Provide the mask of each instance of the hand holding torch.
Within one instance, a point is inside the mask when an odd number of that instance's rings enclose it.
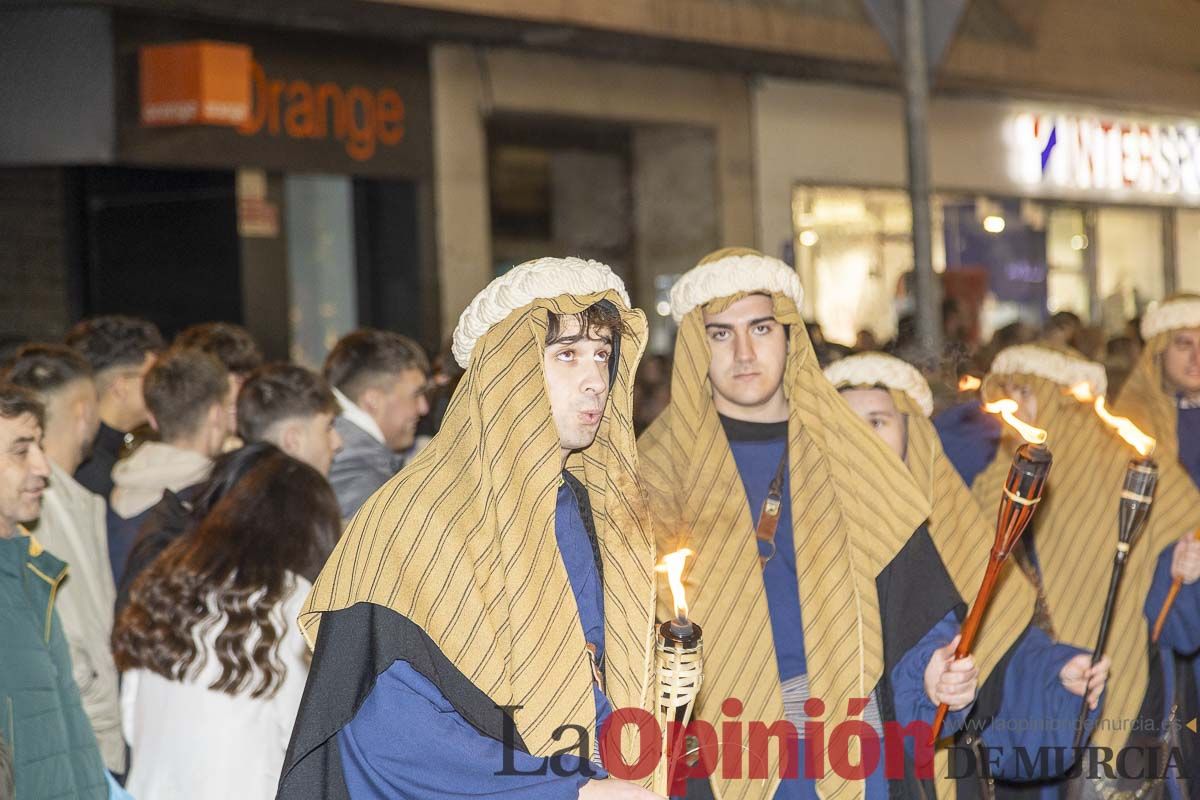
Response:
[[[1170,611],[1181,589],[1183,582],[1181,578],[1174,578],[1167,596],[1159,613],[1154,626],[1152,636],[1152,643],[1157,643],[1160,637]],[[1200,528],[1197,528],[1193,533],[1193,540],[1200,541]]]
[[[994,542],[989,554],[987,567],[976,598],[962,627],[960,641],[955,653],[956,660],[969,655],[987,607],[993,594],[1003,566],[1013,548],[1028,525],[1041,498],[1052,460],[1051,452],[1043,446],[1047,433],[1014,417],[1018,406],[1014,400],[1003,399],[984,406],[989,413],[998,413],[1027,440],[1015,453],[1001,496]],[[944,702],[938,707],[933,726],[931,741],[936,742],[949,709]]]
[[[1151,458],[1156,443],[1154,439],[1142,433],[1128,419],[1113,416],[1105,408],[1104,397],[1095,399],[1095,412],[1139,452],[1139,457],[1128,462],[1118,512],[1118,538],[1112,566],[1109,586],[1096,643],[1091,660],[1094,667],[1103,657],[1120,582],[1129,554],[1149,515],[1158,478],[1157,465]],[[1079,747],[1083,741],[1088,713],[1088,697],[1085,689],[1077,722],[1075,747]]]

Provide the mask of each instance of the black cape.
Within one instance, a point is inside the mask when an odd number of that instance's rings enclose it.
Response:
[[[351,721],[372,690],[378,676],[401,659],[436,686],[457,712],[482,734],[528,753],[510,714],[460,672],[428,634],[418,624],[390,608],[362,601],[346,609],[323,613],[310,670],[285,759],[277,794],[278,800],[349,800],[336,739],[337,733]],[[603,575],[593,517],[586,487],[566,472],[563,477],[576,496],[602,581]]]

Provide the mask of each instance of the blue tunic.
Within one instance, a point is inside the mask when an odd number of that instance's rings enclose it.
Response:
[[[1179,455],[1180,461],[1188,472],[1195,484],[1200,488],[1200,407],[1192,407],[1186,408],[1180,407],[1177,412],[1177,432]]]
[[[534,800],[574,800],[589,777],[604,778],[604,770],[569,753],[545,760],[511,748],[479,732],[464,719],[432,682],[400,659],[378,677],[374,687],[350,723],[337,736],[344,778],[351,797],[357,800],[403,797],[418,800],[464,797],[519,797]],[[566,481],[558,490],[555,523],[556,537],[580,615],[586,640],[596,646],[602,664],[604,642],[603,585],[577,499]],[[597,731],[612,710],[606,696],[596,688]],[[564,747],[576,744],[564,739]]]
[[[980,401],[975,400],[949,407],[932,419],[947,456],[967,486],[971,485],[977,475],[985,469],[994,457],[1001,438],[1002,424],[996,417],[983,411]]]
[[[785,470],[782,502],[775,537],[775,552],[762,571],[780,679],[785,681],[807,672],[791,510],[790,478]],[[756,523],[771,482],[786,448],[786,423],[758,424],[724,420],[731,450],[745,489],[748,503]],[[931,629],[891,670],[890,680],[897,722],[902,726],[918,721],[932,724],[936,709],[924,691],[924,671],[935,650],[948,644],[958,632],[958,624],[952,611]],[[817,800],[816,781],[806,776],[802,766],[799,776],[781,782],[774,800]],[[883,763],[866,780],[867,797],[871,800],[884,800],[889,794]],[[947,716],[946,732],[951,733],[961,727],[969,708]],[[802,737],[799,742],[799,764],[805,764],[805,743]],[[760,554],[771,555],[770,547],[759,541]]]
[[[1031,758],[1037,758],[1037,748],[1071,748],[1074,740],[1074,726],[1081,698],[1072,695],[1066,700],[1070,721],[1065,731],[1044,730],[1006,731],[996,724],[983,735],[984,745],[1004,750],[998,776],[1001,788],[1008,783],[1033,783],[1034,793],[1022,792],[1021,797],[1036,796],[1042,800],[1058,800],[1063,796],[1068,779],[1046,774],[1027,775],[1012,757],[1017,747],[1022,747]],[[1048,685],[1046,699],[1039,703],[1029,690],[1040,671],[1048,681],[1051,669],[1055,675],[1069,657],[1063,658],[1053,651],[1026,654],[1029,663],[1023,666],[1014,659],[1005,680],[1005,696],[998,719],[1003,717],[1013,722],[1025,719],[1063,720],[1060,704]],[[1177,603],[1187,603],[1190,611],[1177,616],[1174,610],[1159,641],[1162,669],[1160,676],[1164,689],[1164,707],[1160,710],[1159,721],[1167,719],[1174,694],[1174,677],[1171,656],[1172,647],[1200,649],[1200,621],[1195,612],[1200,594],[1200,583],[1182,589]],[[1144,614],[1153,623],[1171,584],[1170,567],[1174,544],[1160,553],[1152,582],[1145,601]],[[1026,546],[1034,567],[1040,571],[1035,548],[1036,538],[1031,533],[1026,535]],[[1103,708],[1103,702],[1089,716],[1088,725],[1093,727]],[[1178,800],[1178,786],[1171,780],[1168,785],[1171,796]],[[1030,707],[1021,706],[1027,700],[1034,704]],[[1045,645],[1036,645],[1035,649],[1041,650]],[[1040,660],[1045,666],[1035,667]],[[1044,713],[1036,713],[1040,706]],[[1055,649],[1066,647],[1055,644]]]
[[[1194,407],[1184,402],[1183,397],[1178,397],[1177,424],[1177,434],[1179,457],[1180,461],[1191,477],[1196,486],[1200,488],[1200,407]],[[1190,666],[1193,685],[1193,689],[1200,689],[1200,656],[1193,652],[1189,655],[1175,654],[1174,658],[1185,658]],[[1172,616],[1179,613],[1178,602],[1172,612]],[[1156,620],[1157,610],[1150,618]]]
[[[1163,667],[1164,691],[1164,706],[1160,711],[1161,719],[1167,719],[1177,694],[1175,664],[1179,658],[1190,664],[1192,679],[1200,686],[1200,657],[1196,654],[1200,649],[1200,581],[1187,585],[1183,585],[1166,619],[1158,642],[1159,660]],[[1144,613],[1149,625],[1153,625],[1165,600],[1173,581],[1170,572],[1174,549],[1173,545],[1166,548],[1159,556],[1153,581],[1144,606]],[[1167,781],[1170,796],[1175,800],[1181,800],[1182,791],[1177,781],[1173,779]],[[1182,719],[1185,725],[1190,720]]]
[[[1183,585],[1165,621],[1158,644],[1181,654],[1193,654],[1200,649],[1200,581],[1187,585]],[[1171,567],[1175,545],[1170,545],[1159,555],[1153,580],[1144,605],[1144,612],[1151,625],[1156,620],[1172,584]]]
[[[1019,640],[1005,670],[1000,708],[980,739],[994,757],[991,768],[993,777],[1014,781],[1044,780],[1054,776],[1048,772],[1053,768],[1052,760],[1037,761],[1039,752],[1060,748],[1066,751],[1073,747],[1078,714],[1082,698],[1068,691],[1062,684],[1059,674],[1069,660],[1087,651],[1069,645],[1056,643],[1040,628],[1030,626]],[[1099,707],[1090,713],[1089,724],[1094,724],[1099,712]],[[1027,759],[1022,762],[1022,748]]]

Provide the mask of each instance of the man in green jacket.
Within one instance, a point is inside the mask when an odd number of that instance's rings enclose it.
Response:
[[[3,382],[0,386],[0,643],[0,735],[11,748],[16,797],[43,800],[98,800],[109,797],[106,775],[95,738],[73,678],[68,645],[54,607],[55,594],[67,574],[67,565],[47,552],[20,525],[37,518],[51,468],[41,447],[43,407],[29,391]]]

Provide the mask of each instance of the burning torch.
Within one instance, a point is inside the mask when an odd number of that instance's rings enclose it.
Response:
[[[656,642],[657,691],[657,716],[662,734],[662,751],[664,757],[655,774],[655,789],[659,794],[667,795],[673,768],[682,763],[684,740],[682,732],[690,721],[702,680],[702,631],[700,626],[689,619],[682,577],[684,562],[691,553],[687,548],[664,556],[662,565],[655,566],[656,571],[667,574],[675,611],[674,617],[660,625]],[[679,736],[670,737],[672,727],[680,732]]]
[[[1016,450],[1001,496],[994,542],[989,554],[987,567],[974,603],[961,629],[961,638],[955,652],[955,659],[968,657],[1004,564],[1032,517],[1041,497],[1052,459],[1049,449],[1044,446],[1047,432],[1028,424],[1014,416],[1019,404],[1010,399],[1002,399],[984,406],[989,413],[997,413],[1027,441]],[[947,703],[938,706],[933,726],[931,742],[936,742],[949,709]]]
[[[1091,661],[1093,667],[1103,656],[1120,581],[1133,544],[1143,528],[1150,511],[1158,476],[1157,464],[1151,458],[1157,441],[1142,432],[1127,418],[1114,416],[1106,410],[1103,396],[1094,399],[1094,409],[1098,416],[1138,452],[1138,457],[1129,461],[1124,480],[1118,513],[1118,539],[1112,567],[1109,588]],[[1079,747],[1082,742],[1088,713],[1088,698],[1085,690],[1077,723],[1075,747]]]

